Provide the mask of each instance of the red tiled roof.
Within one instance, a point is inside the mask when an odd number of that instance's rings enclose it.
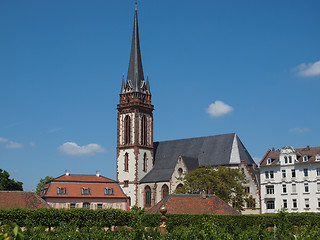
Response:
[[[316,160],[316,155],[319,154],[320,148],[320,147],[308,147],[306,148],[298,148],[294,149],[296,153],[298,162],[301,163],[306,163],[315,162]],[[260,165],[261,166],[274,166],[278,164],[279,156],[281,151],[279,150],[271,150],[269,149],[263,159],[261,160]],[[307,162],[303,162],[303,156],[306,156],[304,155],[308,156],[308,160]],[[272,161],[271,164],[267,164],[267,160],[269,157]]]
[[[70,197],[93,198],[101,198],[99,197],[108,198],[127,198],[127,197],[122,191],[119,184],[115,182],[113,183],[96,183],[74,182],[58,182],[52,181],[54,182],[47,183],[44,188],[48,188],[47,192],[41,196],[45,198],[52,197],[66,198]],[[90,188],[91,195],[82,195],[81,190],[81,188]],[[57,193],[57,189],[58,187],[62,188],[66,188],[67,194],[63,195],[61,195]],[[113,195],[105,195],[104,193],[104,189],[106,188],[113,188]]]
[[[147,211],[149,213],[156,213],[160,212],[161,207],[165,205],[166,209],[167,209],[167,213],[178,214],[241,214],[218,197],[214,195],[206,195],[206,198],[203,198],[201,194],[170,194],[167,198],[163,199],[157,204]]]
[[[96,182],[111,183],[115,183],[117,182],[113,180],[102,176],[90,175],[72,174],[68,175],[63,175],[51,181],[53,181],[74,182]]]
[[[13,208],[27,208],[31,209],[46,208],[50,208],[50,206],[42,199],[39,196],[32,192],[8,191],[0,191],[0,208],[6,209]]]

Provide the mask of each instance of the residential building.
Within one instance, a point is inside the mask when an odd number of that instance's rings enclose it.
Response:
[[[168,141],[156,142],[153,141],[153,114],[154,106],[151,101],[151,95],[149,79],[145,81],[144,77],[140,50],[137,9],[136,8],[134,18],[134,23],[130,58],[126,82],[123,75],[120,96],[120,102],[117,106],[118,111],[117,126],[117,180],[130,200],[130,206],[137,206],[149,209],[169,194],[173,193],[177,188],[181,187],[183,183],[179,178],[187,171],[193,170],[203,164],[237,168],[245,173],[248,183],[243,186],[249,194],[253,201],[249,204],[245,204],[245,209],[243,213],[260,213],[259,180],[259,171],[256,164],[238,137],[235,133]]]
[[[0,191],[0,209],[19,208],[37,209],[40,208],[51,208],[49,204],[48,204],[39,196],[33,192],[13,191]]]
[[[274,213],[284,208],[289,212],[320,212],[320,147],[308,147],[302,148],[284,147],[280,150],[269,149],[263,158],[260,163],[261,195],[261,207],[262,213]]]
[[[70,174],[68,169],[65,174],[52,180],[46,184],[41,193],[41,197],[46,201],[54,208],[63,208],[67,209],[74,208],[100,209],[111,208],[126,210],[128,209],[128,199],[117,182],[108,178],[101,176],[99,171],[94,175]]]

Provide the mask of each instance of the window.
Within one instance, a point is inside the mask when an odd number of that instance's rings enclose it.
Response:
[[[141,141],[141,145],[147,145],[147,120],[145,115],[143,115],[143,117],[141,119],[140,133]]]
[[[129,158],[128,153],[125,153],[124,158],[124,171],[129,172]]]
[[[57,194],[60,195],[67,195],[67,187],[57,187]]]
[[[97,204],[97,209],[102,209],[103,204]]]
[[[296,173],[295,169],[291,169],[292,178],[295,178],[296,177]]]
[[[305,168],[304,171],[304,176],[307,177],[308,175],[308,169]]]
[[[320,168],[317,168],[316,170],[317,176],[320,176]]]
[[[283,208],[287,208],[287,199],[283,199]]]
[[[148,186],[146,186],[145,189],[145,207],[150,207],[151,205],[151,188]]]
[[[292,156],[289,156],[289,163],[292,163]]]
[[[245,192],[245,193],[249,194],[250,192],[250,187],[248,186],[247,186],[243,187],[243,188]]]
[[[320,198],[318,198],[318,208],[320,208]]]
[[[114,189],[112,188],[104,188],[104,195],[114,195]]]
[[[269,179],[269,171],[266,171],[265,174],[265,178],[268,179]]]
[[[275,209],[275,204],[273,200],[269,201],[267,201],[267,205],[266,203],[267,206],[267,209]]]
[[[251,209],[256,207],[256,203],[255,198],[254,198],[251,196],[250,196],[247,201],[247,208],[251,208]]]
[[[292,184],[292,193],[296,193],[296,184]]]
[[[232,203],[232,207],[236,209],[239,209],[240,205],[241,204],[237,201],[233,201]]]
[[[293,208],[297,208],[297,199],[293,199]]]
[[[282,178],[286,178],[286,170],[282,170]]]
[[[319,152],[316,156],[316,161],[320,161],[320,155]]]
[[[75,203],[71,203],[70,205],[70,209],[75,208],[76,204],[75,206]]]
[[[287,189],[286,184],[283,184],[282,187],[282,191],[283,193],[287,193]]]
[[[308,157],[309,156],[305,155],[303,157],[303,162],[304,162],[308,161]]]
[[[130,144],[131,140],[131,123],[130,116],[128,115],[126,115],[125,120],[125,127],[124,125],[125,131],[125,144]]]
[[[83,202],[83,208],[90,209],[90,203],[85,202],[84,204]]]
[[[288,158],[286,157],[284,157],[285,163],[286,165],[288,162]]]
[[[270,165],[272,162],[271,158],[268,158],[267,160],[267,164]]]
[[[176,188],[176,190],[181,189],[183,188],[183,184],[180,183]]]
[[[161,189],[162,194],[162,198],[166,198],[167,197],[169,193],[169,189],[167,185],[165,183],[162,187],[162,191]]]
[[[309,188],[308,183],[305,183],[304,186],[306,194],[308,191],[309,193]]]
[[[310,207],[309,203],[309,199],[305,199],[305,208],[309,208]]]
[[[128,187],[129,183],[128,179],[127,181],[126,179],[124,182],[124,187]]]
[[[86,187],[82,187],[81,190],[81,194],[84,195],[91,195],[91,188]]]
[[[147,172],[147,155],[148,154],[144,153],[143,166],[143,171],[146,172]]]
[[[178,174],[181,175],[182,175],[183,171],[183,169],[181,168],[178,169]]]
[[[267,195],[268,194],[274,194],[274,186],[266,186]]]
[[[270,178],[273,179],[274,177],[274,172],[272,171],[270,171]]]
[[[320,192],[320,182],[317,182],[317,192]]]

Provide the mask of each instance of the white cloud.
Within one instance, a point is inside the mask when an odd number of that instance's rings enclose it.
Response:
[[[5,138],[0,137],[0,143],[4,143],[9,142],[9,140]]]
[[[289,132],[294,133],[305,133],[310,131],[310,129],[309,128],[297,127],[295,128],[293,128],[289,130]]]
[[[87,145],[81,146],[80,147],[77,143],[71,142],[67,142],[57,148],[63,153],[67,155],[94,155],[95,153],[104,152],[105,152],[105,149],[100,146],[100,145],[93,143]]]
[[[5,145],[5,148],[12,149],[22,148],[25,147],[21,144],[16,142],[9,141],[11,142]]]
[[[309,77],[316,76],[320,75],[320,61],[318,61],[314,63],[306,63],[308,64],[303,63],[294,68],[297,72],[298,70],[298,74],[303,77]]]
[[[205,110],[213,117],[219,117],[229,113],[233,111],[235,109],[232,106],[228,105],[221,101],[218,100],[213,103],[209,105],[209,107]]]

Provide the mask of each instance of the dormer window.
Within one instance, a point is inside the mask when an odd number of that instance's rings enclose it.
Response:
[[[67,188],[65,187],[57,187],[57,194],[60,195],[67,195]]]
[[[82,187],[81,190],[81,194],[84,195],[91,195],[91,188],[86,187]]]
[[[308,157],[309,156],[305,155],[303,157],[303,162],[307,162],[308,161]]]
[[[267,165],[270,165],[272,162],[271,158],[268,158],[267,161]]]
[[[104,194],[107,195],[114,195],[114,191],[113,188],[104,188]]]
[[[286,165],[288,162],[288,157],[284,157],[284,161]]]
[[[316,161],[320,161],[320,155],[319,152],[316,156]]]
[[[292,163],[292,156],[289,156],[289,163]]]

